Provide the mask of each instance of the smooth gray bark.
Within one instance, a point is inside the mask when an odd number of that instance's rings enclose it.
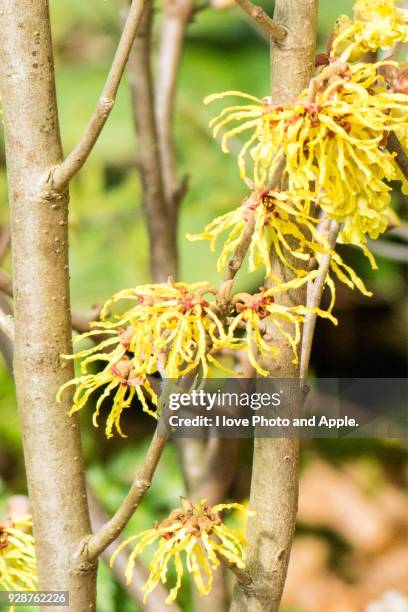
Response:
[[[44,590],[70,590],[70,610],[78,612],[95,610],[96,564],[75,565],[72,560],[80,541],[90,533],[90,528],[78,420],[68,416],[71,398],[68,392],[60,405],[55,399],[58,388],[73,376],[72,363],[61,360],[60,355],[71,352],[71,337],[67,230],[68,190],[53,191],[47,180],[51,169],[61,162],[62,156],[55,92],[54,70],[48,4],[47,0],[3,0],[0,13],[0,85],[5,123],[7,168],[11,217],[15,336],[14,369],[23,438],[27,478],[38,561],[40,588]],[[46,607],[47,612],[61,610],[56,607]]]

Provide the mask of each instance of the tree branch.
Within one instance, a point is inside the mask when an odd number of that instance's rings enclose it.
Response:
[[[142,563],[135,559],[132,580],[128,585],[125,578],[126,569],[129,557],[132,551],[131,547],[126,547],[120,551],[111,570],[115,575],[122,586],[132,599],[142,606],[145,612],[180,612],[180,608],[175,603],[171,604],[165,604],[165,600],[169,593],[160,582],[144,604],[143,599],[144,595],[142,589],[148,578],[149,572]],[[88,498],[90,510],[92,527],[94,532],[98,532],[108,521],[107,515],[90,487],[88,485]],[[118,538],[105,549],[101,555],[108,565],[113,554],[122,541],[122,538]]]
[[[0,264],[8,252],[10,248],[11,242],[11,236],[9,224],[5,224],[1,229],[0,236]]]
[[[13,341],[6,332],[0,331],[0,352],[3,356],[5,364],[10,376],[13,376]],[[0,309],[4,312],[6,316],[12,316],[12,312],[10,306],[8,302],[3,296],[0,291]]]
[[[151,274],[154,282],[162,282],[167,281],[168,276],[174,276],[177,270],[177,227],[175,221],[169,217],[165,196],[162,174],[162,165],[159,148],[156,123],[154,112],[154,93],[151,69],[151,37],[152,5],[151,0],[146,0],[146,7],[140,27],[137,34],[129,60],[128,73],[132,96],[132,107],[137,136],[138,154],[138,165],[141,178],[143,193],[143,205],[147,221],[150,245],[150,262]]]
[[[306,379],[308,372],[313,341],[315,328],[317,317],[317,313],[307,313],[303,329],[302,342],[301,357],[300,376],[302,380]],[[330,266],[331,258],[331,254],[324,254],[321,258],[319,266],[318,275],[314,281],[311,290],[307,303],[307,307],[314,308],[319,307],[324,289],[326,279]],[[334,250],[340,229],[340,224],[332,220],[329,227],[328,243],[331,250]]]
[[[71,318],[71,323],[72,329],[79,333],[83,333],[89,331],[90,327],[89,326],[90,323],[98,319],[100,312],[100,307],[95,307],[92,312],[91,316],[87,317],[77,313],[72,313]],[[0,291],[9,297],[13,298],[13,283],[12,279],[5,271],[0,268]]]
[[[250,246],[255,228],[255,214],[253,211],[248,217],[241,240],[230,259],[228,263],[220,289],[218,293],[217,299],[219,307],[223,309],[228,301],[231,294],[235,277],[242,265],[248,250]],[[285,166],[286,160],[283,154],[277,164],[275,171],[267,188],[268,191],[272,191],[277,188],[281,179]],[[258,194],[254,192],[246,199],[249,204],[251,200],[255,200],[252,204],[257,205]]]
[[[387,149],[392,153],[396,153],[395,160],[405,178],[408,180],[408,156],[395,133],[396,132],[390,132],[388,136],[387,143]]]
[[[23,442],[28,489],[32,514],[40,590],[70,590],[70,608],[92,612],[96,609],[96,563],[86,564],[78,573],[71,570],[71,556],[83,538],[90,534],[90,528],[78,418],[68,416],[72,396],[68,393],[60,405],[55,404],[58,388],[74,377],[72,362],[61,362],[60,355],[72,352],[71,341],[67,222],[68,208],[68,190],[44,193],[40,185],[47,172],[61,163],[62,155],[56,99],[53,57],[48,0],[3,0],[0,13],[0,28],[7,36],[0,36],[0,85],[4,118],[8,185],[11,215],[12,253],[15,298],[14,303],[15,340],[14,345],[14,371]]]
[[[250,592],[253,588],[253,581],[249,573],[244,569],[239,568],[236,564],[232,562],[220,553],[215,553],[222,564],[235,574],[237,582],[244,591]]]
[[[144,606],[145,612],[180,612],[179,607],[175,604],[165,604],[165,599],[169,595],[163,585],[159,584],[144,605],[143,601],[143,595],[142,587],[148,579],[149,571],[139,562],[135,560],[133,577],[131,583],[127,584],[125,574],[129,556],[132,551],[128,546],[120,552],[112,569],[118,580],[133,600]],[[98,500],[91,487],[88,484],[87,493],[92,529],[94,533],[102,529],[109,519]],[[27,496],[13,496],[7,500],[7,515],[10,516],[21,514],[27,514],[29,511],[29,502]],[[121,543],[121,538],[119,537],[108,546],[101,555],[105,562],[109,565],[110,559],[116,549]],[[8,349],[5,356],[11,377],[13,377],[13,373],[11,365],[12,359],[8,362]],[[11,340],[9,349],[12,354],[13,345]],[[0,344],[0,352],[2,352],[4,347]]]
[[[82,167],[90,154],[106,122],[114,105],[120,82],[123,74],[148,0],[133,0],[131,4],[124,28],[106,81],[94,113],[79,143],[63,162],[53,169],[47,181],[51,183],[52,188],[56,190],[62,189]]]
[[[6,295],[10,297],[12,297],[13,296],[12,279],[4,270],[0,268],[0,291],[4,293]]]
[[[265,30],[274,42],[279,44],[283,42],[287,35],[287,31],[286,28],[267,15],[267,13],[259,6],[254,4],[249,0],[235,0],[236,4],[250,17],[264,30]]]
[[[12,315],[6,314],[0,306],[0,330],[7,335],[12,342],[14,339],[14,325]]]
[[[229,261],[227,267],[224,277],[223,282],[233,281],[241,267],[251,243],[253,234],[255,229],[255,216],[253,213],[249,215],[245,225],[241,240]],[[250,200],[251,196],[247,199]]]
[[[97,559],[100,554],[118,537],[140,504],[146,493],[150,487],[152,479],[165,446],[169,435],[159,436],[156,430],[143,463],[127,495],[113,517],[85,542],[77,557],[77,563],[82,564],[85,558],[87,562]]]
[[[296,518],[298,487],[299,439],[269,438],[255,437],[250,500],[250,507],[257,513],[249,518],[248,531],[251,535],[249,539],[247,570],[253,581],[253,587],[249,593],[238,584],[234,591],[231,612],[243,612],[259,610],[278,611],[285,582]],[[272,104],[284,103],[296,99],[300,91],[308,86],[314,70],[318,0],[276,0],[274,20],[287,28],[287,36],[280,45],[271,45]],[[293,363],[293,352],[270,320],[267,331],[268,342],[279,348],[279,356],[265,360],[265,368],[276,378],[299,378],[299,367]],[[307,294],[303,289],[284,293],[276,298],[277,303],[287,306],[305,304]],[[289,269],[280,264],[279,259],[275,256],[271,260],[274,275],[283,282],[291,280],[293,276]],[[292,334],[292,327],[287,330]]]
[[[71,315],[71,319],[72,329],[81,334],[88,332],[91,328],[89,324],[96,321],[100,319],[99,318],[101,310],[101,306],[94,306],[89,316],[85,316],[81,314],[74,312]],[[100,336],[93,336],[94,341],[99,341],[99,337],[103,337],[103,332]]]
[[[186,176],[181,182],[177,179],[173,132],[173,114],[178,74],[183,48],[185,33],[195,7],[195,0],[165,0],[164,5],[164,17],[162,22],[158,57],[155,104],[155,110],[162,168],[162,175],[167,206],[168,206],[171,218],[176,222],[177,210],[186,190],[187,184]]]

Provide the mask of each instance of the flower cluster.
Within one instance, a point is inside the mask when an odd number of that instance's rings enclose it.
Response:
[[[37,590],[37,576],[36,561],[34,545],[34,539],[31,533],[32,529],[32,524],[31,517],[27,515],[22,515],[11,518],[8,518],[0,523],[0,587],[5,590]]]
[[[354,7],[354,21],[345,15],[341,15],[336,22],[334,31],[335,35],[332,45],[332,56],[339,56],[343,59],[357,60],[370,51],[374,52],[378,49],[388,49],[398,42],[408,42],[408,11],[397,7],[394,0],[356,0]]]
[[[214,570],[220,565],[220,561],[223,557],[240,568],[245,567],[245,540],[239,532],[230,528],[223,523],[220,513],[230,508],[249,514],[245,507],[238,503],[220,504],[211,507],[203,500],[194,505],[187,499],[181,498],[182,506],[172,511],[168,518],[152,528],[132,536],[123,542],[115,552],[110,561],[111,567],[118,553],[129,544],[138,542],[130,555],[126,572],[126,577],[128,584],[132,579],[135,560],[149,544],[157,543],[157,548],[149,565],[150,575],[144,587],[144,602],[159,582],[166,583],[169,566],[173,561],[177,577],[175,585],[170,591],[165,603],[172,603],[176,599],[184,573],[184,567],[181,553],[184,553],[187,572],[191,574],[201,595],[205,595],[211,590]]]
[[[295,279],[268,289],[263,286],[257,294],[239,293],[234,296],[233,301],[236,311],[229,328],[230,337],[234,337],[237,330],[244,327],[246,334],[238,347],[247,350],[249,360],[257,372],[266,377],[271,373],[262,366],[262,360],[275,356],[279,350],[276,345],[268,336],[271,329],[277,334],[282,336],[287,344],[293,351],[293,363],[298,364],[298,356],[297,347],[301,338],[301,327],[307,314],[314,313],[321,317],[326,318],[337,324],[336,320],[329,311],[324,311],[319,308],[309,308],[301,305],[295,306],[285,306],[275,302],[275,296],[288,290],[298,288],[304,284],[304,279],[295,278]],[[312,280],[318,272],[314,271],[307,276],[308,281]]]
[[[255,219],[255,227],[250,249],[250,269],[264,265],[267,277],[272,278],[271,255],[276,257],[298,276],[304,275],[304,266],[295,266],[296,260],[320,260],[323,254],[329,255],[331,274],[352,288],[357,288],[366,295],[371,295],[355,272],[345,264],[339,255],[330,250],[318,224],[318,210],[328,218],[342,224],[338,242],[360,246],[374,270],[378,266],[366,245],[367,238],[376,239],[391,225],[398,224],[398,218],[390,207],[391,193],[390,181],[403,179],[393,154],[386,149],[388,135],[393,131],[404,140],[408,131],[408,97],[403,85],[403,76],[396,62],[386,61],[375,64],[352,64],[333,57],[296,101],[286,104],[272,105],[269,98],[262,100],[235,91],[209,96],[206,103],[231,95],[250,99],[250,104],[225,108],[211,123],[215,135],[222,129],[226,129],[222,139],[222,149],[227,152],[230,138],[249,132],[249,138],[240,151],[239,162],[242,177],[248,181],[248,159],[252,160],[255,191],[239,208],[212,221],[201,234],[189,238],[210,240],[213,248],[219,234],[231,228],[230,234],[223,247],[219,261],[221,267],[240,240],[251,211]],[[286,191],[278,192],[267,187],[272,182],[283,155],[286,164],[281,182]],[[334,300],[334,282],[329,274],[327,281]]]
[[[176,379],[189,373],[206,378],[215,369],[233,374],[215,355],[222,349],[248,350],[251,361],[259,373],[267,374],[257,359],[252,345],[254,341],[263,355],[266,344],[262,339],[266,329],[263,320],[267,315],[293,348],[295,362],[297,362],[297,345],[300,340],[300,324],[307,312],[315,312],[320,316],[336,321],[329,312],[301,307],[287,307],[274,304],[274,296],[283,291],[302,286],[314,277],[317,272],[312,272],[287,283],[277,285],[254,296],[254,302],[244,308],[240,302],[242,294],[238,294],[221,317],[217,300],[207,300],[217,292],[207,283],[176,283],[170,278],[168,283],[147,285],[120,291],[107,301],[101,312],[101,320],[92,324],[92,330],[76,337],[74,342],[78,343],[89,337],[97,341],[92,347],[63,358],[81,360],[81,375],[64,384],[56,395],[59,402],[66,388],[76,385],[71,414],[85,407],[93,394],[99,391],[93,415],[93,423],[96,427],[103,402],[113,394],[113,403],[106,420],[106,436],[112,437],[114,427],[121,436],[125,437],[120,425],[121,415],[136,395],[145,411],[157,419],[158,398],[149,378],[158,372],[163,379]],[[122,313],[113,317],[109,312],[115,303],[123,301],[136,303]],[[291,334],[280,326],[283,320],[295,323],[295,332]],[[100,371],[89,373],[89,366],[101,362],[105,365]],[[268,352],[276,355],[279,349],[272,345]],[[246,328],[247,337],[242,339],[241,328]]]
[[[205,227],[204,232],[196,235],[187,234],[187,238],[192,241],[206,239],[210,241],[211,250],[214,252],[217,240],[225,231],[230,233],[224,242],[217,266],[219,272],[226,268],[228,260],[242,240],[247,223],[253,223],[254,228],[249,248],[249,270],[253,271],[262,266],[266,268],[266,276],[276,281],[280,280],[272,273],[270,253],[273,250],[284,265],[298,276],[303,276],[307,274],[305,270],[294,265],[293,260],[309,261],[311,251],[315,254],[322,254],[328,250],[327,242],[317,228],[317,219],[311,214],[312,204],[306,193],[303,198],[298,193],[295,199],[290,200],[287,193],[256,188],[251,195],[236,209],[213,220]]]
[[[328,217],[344,223],[341,239],[345,242],[364,245],[367,235],[374,239],[386,230],[389,221],[390,187],[386,181],[398,178],[398,170],[393,156],[385,149],[388,133],[408,124],[408,95],[388,90],[378,70],[387,63],[352,65],[338,60],[321,71],[318,80],[319,86],[310,102],[310,91],[305,90],[295,102],[272,106],[267,99],[258,103],[256,119],[252,118],[255,113],[253,104],[250,110],[236,111],[237,107],[226,108],[215,120],[215,131],[228,123],[241,120],[244,115],[251,120],[225,132],[222,145],[226,147],[228,139],[245,130],[253,130],[253,134],[241,150],[240,163],[242,173],[246,173],[246,158],[249,151],[253,160],[255,185],[263,188],[270,182],[282,153],[286,160],[285,176],[287,185],[286,200],[290,200],[300,216],[309,212],[311,200],[321,207]],[[231,94],[227,92],[218,97]]]
[[[390,181],[402,178],[395,156],[386,149],[391,132],[408,141],[408,99],[405,73],[396,62],[386,61],[370,64],[352,61],[364,38],[367,44],[365,50],[405,39],[407,35],[406,14],[388,0],[356,1],[355,20],[333,40],[331,55],[310,84],[293,102],[273,105],[268,97],[263,100],[235,91],[209,96],[206,103],[229,96],[245,98],[245,104],[226,107],[211,123],[215,136],[223,129],[222,147],[225,152],[232,137],[250,134],[238,157],[241,174],[253,191],[236,209],[211,221],[201,234],[187,236],[192,240],[209,239],[212,250],[223,233],[227,235],[218,262],[218,270],[224,269],[242,244],[248,245],[250,271],[264,266],[270,286],[253,295],[239,294],[231,298],[232,287],[226,301],[208,282],[191,284],[172,281],[122,290],[107,301],[91,331],[76,338],[77,342],[90,338],[96,341],[93,346],[66,357],[81,360],[81,374],[64,385],[58,395],[71,385],[76,385],[71,413],[83,408],[95,392],[99,393],[93,419],[96,426],[102,403],[111,395],[115,396],[105,425],[108,438],[115,428],[122,436],[120,421],[124,409],[129,408],[136,396],[146,412],[157,417],[158,401],[152,378],[157,372],[163,378],[176,379],[185,375],[206,378],[218,369],[231,373],[216,356],[224,349],[246,350],[252,364],[261,375],[269,375],[265,362],[278,352],[283,340],[293,350],[294,362],[298,362],[297,350],[305,317],[311,314],[337,321],[332,315],[335,298],[335,278],[366,295],[371,295],[353,269],[344,262],[325,233],[328,223],[341,225],[338,242],[360,246],[374,269],[377,264],[367,246],[367,238],[376,239],[397,219],[390,206]],[[312,268],[329,257],[329,271],[325,281],[331,293],[331,302],[327,311],[305,306],[286,306],[275,296],[313,282],[317,274]],[[273,258],[293,275],[292,281],[283,284],[275,274]],[[120,315],[111,314],[118,302],[128,304]],[[89,369],[95,363],[104,366],[96,372]]]
[[[106,435],[111,438],[113,426],[124,437],[120,424],[120,418],[124,409],[130,407],[135,394],[141,403],[144,410],[153,416],[157,416],[158,398],[148,377],[158,372],[165,378],[178,378],[199,368],[203,378],[207,376],[210,368],[223,366],[211,353],[210,348],[222,346],[227,339],[223,326],[216,313],[215,304],[206,300],[206,294],[215,294],[208,282],[194,284],[176,283],[170,278],[168,283],[147,285],[121,291],[108,300],[101,312],[101,321],[92,324],[92,330],[75,338],[76,344],[86,338],[103,339],[90,348],[63,357],[81,360],[81,375],[62,386],[58,393],[58,400],[66,387],[76,385],[71,413],[84,407],[94,392],[103,389],[96,403],[93,419],[95,427],[103,401],[114,393],[113,405],[107,418]],[[112,305],[122,300],[135,303],[122,314],[113,317],[109,315]],[[89,366],[96,362],[106,362],[105,368],[95,373],[88,373]]]

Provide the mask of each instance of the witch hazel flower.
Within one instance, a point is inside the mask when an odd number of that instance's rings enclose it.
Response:
[[[17,591],[36,590],[38,587],[37,570],[34,543],[34,539],[32,535],[32,520],[30,515],[20,515],[8,518],[0,522],[0,587],[7,591]],[[11,610],[15,610],[12,605]]]
[[[128,538],[117,548],[110,561],[111,567],[118,555],[128,544],[136,544],[129,557],[126,573],[126,579],[129,584],[132,580],[136,558],[150,545],[156,545],[157,547],[149,565],[150,574],[146,583],[143,587],[145,603],[149,595],[159,582],[166,584],[170,565],[173,564],[176,574],[176,581],[165,602],[171,604],[177,597],[185,572],[191,575],[201,596],[210,593],[213,581],[213,573],[220,565],[222,558],[242,569],[245,565],[245,539],[239,531],[230,528],[224,523],[221,515],[225,510],[234,509],[241,513],[253,514],[242,505],[238,503],[210,505],[204,499],[194,505],[189,499],[181,497],[181,507],[173,510],[167,518],[160,523],[155,523],[153,528],[143,531]]]

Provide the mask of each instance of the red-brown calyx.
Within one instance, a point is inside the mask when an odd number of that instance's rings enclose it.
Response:
[[[134,371],[131,359],[125,355],[115,364],[111,368],[112,374],[120,379],[120,383],[125,386],[132,387],[138,384],[142,384],[143,380],[140,376],[136,375],[135,371]]]
[[[0,550],[5,549],[9,544],[8,535],[9,537],[8,530],[8,529],[12,527],[13,525],[11,519],[6,519],[6,520],[0,523]]]
[[[176,523],[181,523],[188,533],[195,536],[199,536],[201,532],[211,533],[213,527],[220,525],[222,521],[218,512],[214,512],[210,506],[206,504],[201,509],[194,506],[190,500],[181,497],[182,507],[174,509],[167,518],[163,520],[160,524],[156,523],[154,527],[160,530],[166,529]],[[164,531],[161,535],[166,539],[171,539],[174,533],[170,531]]]
[[[267,308],[268,304],[273,303],[274,299],[273,296],[265,296],[266,289],[262,287],[259,293],[252,295],[245,293],[236,294],[233,299],[237,313],[243,313],[248,310],[255,312],[258,314],[259,319],[263,319],[269,315]]]

